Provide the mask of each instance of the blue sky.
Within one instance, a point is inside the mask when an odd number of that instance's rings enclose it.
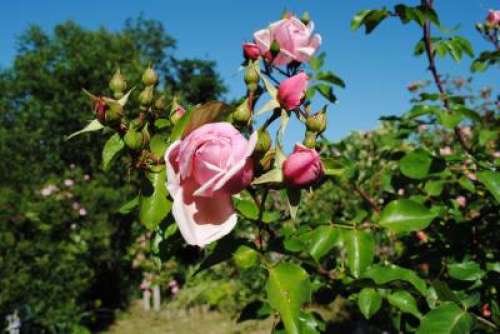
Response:
[[[159,19],[170,34],[178,40],[177,57],[198,57],[216,60],[218,69],[229,88],[228,98],[235,97],[244,93],[242,74],[238,69],[241,62],[241,44],[251,39],[254,31],[277,19],[285,8],[299,14],[306,10],[310,12],[316,25],[316,29],[323,37],[322,51],[328,54],[327,67],[345,79],[348,88],[336,92],[339,99],[338,103],[329,109],[329,126],[325,136],[335,140],[354,130],[365,130],[375,127],[380,116],[401,113],[408,109],[409,95],[404,87],[413,80],[429,78],[424,58],[414,58],[411,51],[422,33],[413,25],[402,26],[396,19],[385,21],[373,34],[366,36],[362,31],[354,32],[350,30],[350,18],[359,10],[384,6],[391,7],[403,1],[356,0],[351,1],[313,0],[305,1],[265,0],[197,0],[172,1],[168,0],[73,0],[69,1],[43,0],[4,0],[1,5],[0,18],[0,67],[9,67],[16,52],[16,37],[30,24],[39,24],[48,31],[56,24],[70,18],[87,28],[92,29],[103,26],[114,31],[121,28],[126,18],[137,16],[142,12],[146,18]],[[444,25],[451,28],[460,23],[460,34],[470,39],[477,53],[490,46],[480,38],[474,29],[474,24],[483,20],[489,9],[499,5],[497,0],[436,0],[436,6]],[[470,59],[464,59],[459,65],[449,61],[438,61],[439,71],[459,75],[467,75]],[[486,85],[495,86],[498,70],[494,69],[476,79],[477,87]],[[288,132],[287,144],[302,140],[303,132],[294,122]],[[411,5],[420,1],[406,1]]]

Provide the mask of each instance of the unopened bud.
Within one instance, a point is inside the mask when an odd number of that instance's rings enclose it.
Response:
[[[178,105],[176,105],[170,116],[170,119],[173,124],[176,124],[184,115],[186,111],[185,110],[182,106]]]
[[[275,150],[268,150],[263,157],[259,160],[259,164],[260,168],[264,171],[267,171],[271,169],[272,167],[272,163],[276,155]]]
[[[152,103],[154,92],[154,87],[152,86],[146,86],[142,92],[140,94],[138,98],[139,99],[139,103],[144,106],[150,105]]]
[[[326,125],[327,121],[326,118],[326,114],[324,111],[320,111],[314,115],[308,116],[306,120],[306,125],[307,129],[317,134],[321,134],[326,129]]]
[[[247,99],[245,99],[236,109],[233,113],[233,120],[237,123],[241,125],[245,125],[248,124],[252,114],[249,108]]]
[[[311,18],[309,12],[305,11],[307,12],[304,12],[300,20],[305,24],[303,25],[307,25],[311,22]]]
[[[259,74],[253,64],[251,64],[247,66],[245,71],[244,80],[246,84],[249,91],[254,92],[257,90],[258,86],[259,78],[260,80]]]
[[[258,154],[263,154],[267,152],[270,148],[272,143],[272,141],[271,137],[269,133],[266,129],[259,129],[258,132],[258,137],[256,145],[254,151]]]
[[[308,147],[309,148],[315,148],[316,144],[316,133],[315,133],[311,131],[306,131],[305,137],[303,141],[304,146]]]
[[[123,107],[118,103],[111,103],[110,102],[109,107],[106,111],[105,115],[105,119],[107,124],[116,122],[117,121],[121,119],[123,115]]]
[[[127,131],[124,136],[124,141],[127,146],[128,147],[133,150],[140,150],[144,145],[144,134],[140,131],[139,131],[132,127],[130,127]]]
[[[142,79],[143,83],[147,86],[152,86],[158,83],[158,76],[152,67],[148,67],[143,74]]]
[[[117,69],[117,70],[114,74],[109,83],[109,87],[114,93],[116,98],[116,94],[123,95],[123,91],[126,89],[127,85],[126,81],[120,71],[120,69]]]
[[[161,110],[165,109],[166,106],[165,97],[166,96],[162,95],[155,101],[154,106],[157,110]]]

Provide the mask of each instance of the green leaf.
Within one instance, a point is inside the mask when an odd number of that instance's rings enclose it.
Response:
[[[426,183],[424,187],[425,192],[430,196],[438,196],[442,193],[444,186],[446,182],[442,180],[431,180],[427,182]]]
[[[166,128],[166,127],[170,126],[171,122],[167,119],[163,118],[159,118],[154,121],[154,124],[155,128],[160,129]]]
[[[246,269],[250,268],[256,265],[258,259],[258,255],[257,251],[247,246],[243,245],[241,245],[236,251],[233,255],[233,258],[236,264],[239,268]]]
[[[65,140],[69,140],[74,137],[83,133],[97,131],[102,129],[105,127],[96,119],[94,119],[84,128],[71,134],[72,135],[67,136]]]
[[[443,110],[441,110],[437,115],[439,123],[445,127],[449,129],[453,129],[455,127],[462,121],[463,117],[464,116],[460,113],[454,112],[451,113],[447,111]]]
[[[395,200],[389,203],[383,210],[380,217],[379,224],[385,228],[397,233],[416,231],[424,229],[429,225],[436,216],[437,215],[423,205],[414,201],[406,199],[402,199],[400,200]]]
[[[469,314],[454,303],[449,302],[443,304],[426,314],[422,320],[419,327],[416,332],[416,334],[467,334],[471,331],[473,323],[473,319]]]
[[[307,251],[316,262],[319,262],[323,256],[327,255],[331,250],[339,241],[339,235],[338,231],[331,226],[327,225],[322,225],[312,230],[300,235],[299,239],[306,245]]]
[[[394,306],[400,309],[402,312],[411,314],[419,319],[423,316],[418,309],[416,300],[409,292],[402,290],[397,291],[390,294],[386,297],[389,303]]]
[[[142,188],[139,209],[139,220],[144,226],[150,230],[154,230],[168,214],[170,212],[172,204],[167,198],[166,177],[165,167],[161,165],[161,167],[146,174],[146,179]]]
[[[389,16],[389,12],[384,8],[385,9],[377,10],[373,10],[363,19],[363,23],[365,26],[365,32],[366,34],[370,34],[383,20]]]
[[[371,288],[363,288],[358,296],[358,306],[361,312],[368,321],[380,308],[382,304],[382,297],[375,289]]]
[[[376,284],[380,285],[388,283],[394,281],[399,280],[407,282],[414,286],[416,290],[425,296],[427,292],[427,286],[424,280],[419,277],[414,271],[394,265],[385,266],[383,265],[377,264],[373,265],[366,270],[362,277],[372,279]]]
[[[334,95],[332,85],[320,83],[313,86],[322,96],[330,102],[333,103],[336,101],[336,96]]]
[[[151,139],[149,145],[151,151],[157,160],[158,159],[162,159],[169,145],[169,139],[168,135],[164,134],[155,134]]]
[[[477,173],[477,177],[478,179],[488,190],[495,198],[498,203],[500,203],[500,173],[491,171],[482,171]]]
[[[364,20],[368,14],[370,14],[372,10],[363,10],[359,12],[353,17],[353,18],[351,22],[351,29],[354,31],[358,29],[362,25]]]
[[[288,334],[300,334],[300,330],[299,317],[301,305],[310,300],[311,290],[309,278],[307,272],[298,265],[290,263],[281,263],[274,267],[269,269],[269,276],[266,287],[268,301],[271,306],[279,312]]]
[[[373,234],[364,231],[356,230],[346,230],[343,234],[343,239],[347,253],[347,265],[354,277],[359,278],[363,273],[373,262],[375,247],[375,243],[373,238]]]
[[[125,147],[125,143],[119,134],[116,133],[110,137],[105,144],[102,153],[102,168],[104,171],[108,171],[112,163],[116,157],[119,152]]]
[[[466,261],[461,263],[448,264],[447,266],[448,270],[448,274],[453,278],[458,280],[469,281],[474,281],[478,280],[482,278],[486,275],[486,272],[481,269],[479,264],[475,262],[471,261]]]
[[[462,56],[462,49],[460,44],[456,44],[454,40],[453,39],[448,41],[443,42],[447,49],[448,49],[449,53],[452,57],[454,61],[458,63],[461,60]]]
[[[246,218],[253,220],[257,220],[259,217],[259,210],[254,201],[245,199],[239,199],[235,198],[233,199],[235,206],[235,207],[240,214],[241,214]]]
[[[337,76],[333,73],[329,71],[325,72],[319,72],[316,77],[317,80],[325,81],[338,86],[345,88],[345,83],[341,78]]]
[[[399,166],[402,174],[410,178],[417,179],[422,179],[426,177],[431,167],[432,163],[432,157],[425,151],[421,149],[417,149],[413,151],[406,154],[399,162]]]
[[[324,62],[326,55],[323,51],[322,53],[317,56],[312,56],[309,61],[309,64],[314,71],[318,71],[324,64]]]
[[[281,169],[277,168],[275,168],[253,180],[252,184],[256,185],[260,184],[269,183],[282,183],[283,181],[283,173]]]
[[[453,38],[455,41],[455,43],[458,43],[464,52],[470,57],[474,57],[474,51],[472,46],[470,42],[465,38],[461,36],[456,36]]]
[[[139,196],[136,196],[131,200],[124,204],[118,209],[118,213],[125,215],[128,214],[135,208],[139,205]]]
[[[448,286],[445,282],[437,280],[436,280],[432,282],[432,286],[434,289],[440,301],[451,301],[460,304],[461,302],[460,300],[455,294]]]

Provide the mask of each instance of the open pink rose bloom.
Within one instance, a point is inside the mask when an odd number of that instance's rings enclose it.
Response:
[[[174,200],[172,211],[181,233],[188,244],[202,247],[228,234],[234,227],[237,221],[237,217],[232,203],[231,196],[241,191],[249,185],[253,177],[253,163],[250,157],[253,153],[257,138],[257,133],[253,134],[248,140],[236,129],[229,123],[222,122],[206,124],[196,129],[181,140],[177,140],[170,146],[165,155],[167,170],[167,187]]]
[[[299,19],[295,16],[291,16],[271,24],[268,28],[255,32],[254,37],[256,43],[260,49],[262,55],[269,53],[273,41],[277,42],[280,48],[280,52],[273,61],[273,65],[286,65],[293,61],[302,62],[307,62],[312,55],[314,54],[321,44],[321,36],[318,34],[313,34],[314,24],[312,21],[306,25]]]

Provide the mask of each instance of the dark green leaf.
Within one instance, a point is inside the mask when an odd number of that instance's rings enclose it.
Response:
[[[341,78],[337,76],[333,73],[329,71],[327,72],[319,72],[316,77],[317,80],[325,81],[338,86],[345,88],[345,83]]]
[[[259,217],[259,210],[254,201],[245,199],[240,199],[234,198],[234,200],[233,201],[238,212],[242,214],[245,217],[252,220],[257,220]]]
[[[123,205],[118,209],[118,213],[123,214],[125,215],[130,213],[133,209],[137,207],[139,203],[139,196],[134,197],[134,198]]]
[[[423,205],[414,201],[406,199],[402,199],[400,200],[395,200],[391,202],[383,209],[379,222],[380,225],[396,233],[416,231],[424,229],[429,225],[436,216],[437,215]]]
[[[363,23],[366,16],[372,12],[371,10],[363,10],[359,12],[353,17],[353,18],[351,22],[351,29],[354,31],[358,29]]]
[[[320,83],[313,86],[323,97],[332,103],[333,103],[336,101],[336,97],[333,92],[333,88],[328,84],[327,84]]]
[[[258,255],[257,251],[247,246],[243,245],[241,245],[236,251],[233,255],[233,258],[236,264],[239,268],[246,269],[250,268],[256,265],[258,260]]]
[[[104,171],[108,171],[112,163],[116,157],[119,152],[125,147],[125,143],[119,134],[116,133],[110,137],[105,144],[102,153],[102,167]]]
[[[269,276],[266,287],[268,300],[271,306],[280,313],[282,319],[288,334],[300,334],[300,329],[299,318],[301,305],[310,300],[311,290],[309,278],[307,272],[298,265],[290,263],[281,263],[274,267],[269,269]]]
[[[482,171],[477,173],[477,177],[478,179],[488,190],[495,198],[498,203],[500,203],[500,173],[491,171]]]
[[[472,330],[473,320],[469,314],[454,303],[449,302],[444,304],[443,304],[426,314],[422,320],[416,334],[468,334]]]
[[[338,243],[339,239],[339,235],[338,231],[331,226],[325,225],[321,225],[313,230],[303,234],[298,238],[306,245],[307,251],[316,262],[319,262],[322,257],[328,254],[333,247]]]
[[[387,295],[387,299],[390,304],[400,309],[402,312],[411,314],[420,319],[422,315],[418,309],[416,300],[409,292],[402,290],[397,291]]]
[[[427,287],[425,281],[419,277],[414,271],[394,265],[386,266],[377,264],[368,268],[365,272],[362,277],[372,279],[376,284],[380,285],[388,283],[394,281],[399,280],[407,282],[414,286],[416,290],[425,296],[427,292]]]
[[[343,234],[343,239],[347,253],[347,264],[353,276],[357,278],[361,276],[368,266],[370,266],[373,262],[375,247],[375,243],[373,237],[373,235],[367,232],[358,230],[346,230]]]
[[[358,296],[358,306],[361,312],[366,319],[370,319],[380,308],[382,304],[382,297],[375,289],[371,288],[363,288]]]
[[[168,200],[167,195],[168,194],[165,183],[166,177],[165,167],[162,166],[154,171],[149,172],[146,174],[147,180],[145,180],[141,194],[139,214],[139,220],[144,226],[150,230],[154,230],[168,214],[171,209],[172,203]]]
[[[426,177],[431,167],[432,163],[432,157],[425,151],[421,149],[417,149],[408,153],[400,160],[399,165],[401,172],[406,176],[410,178],[417,179],[422,179]]]
[[[151,152],[152,152],[156,159],[162,159],[169,144],[169,137],[165,134],[155,134],[151,139],[149,144]]]
[[[475,281],[480,279],[485,276],[486,272],[481,269],[478,263],[471,261],[468,261],[460,263],[448,264],[447,269],[448,267],[448,273],[452,278],[465,281]]]

